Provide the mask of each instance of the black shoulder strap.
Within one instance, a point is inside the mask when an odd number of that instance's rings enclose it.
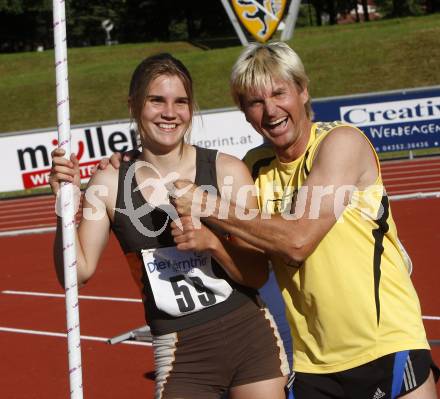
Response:
[[[121,208],[119,209],[125,208],[124,203],[124,184],[126,175],[129,168],[132,163],[131,161],[122,161],[120,164],[118,176],[118,185],[116,203],[116,208]],[[118,212],[115,213],[115,219],[118,213]],[[134,182],[130,182],[131,185]]]
[[[210,185],[214,187],[218,190],[217,182],[216,163],[217,156],[218,152],[217,150],[202,148],[202,147],[195,146],[196,150],[196,176],[195,181],[196,185]]]

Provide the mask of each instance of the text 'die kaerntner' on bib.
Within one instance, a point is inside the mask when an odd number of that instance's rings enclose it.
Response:
[[[199,252],[189,251],[180,251],[175,246],[171,247],[142,250],[143,263],[151,286],[157,308],[172,316],[176,317],[195,312],[222,302],[228,298],[233,289],[226,281],[216,276],[213,271],[211,255],[208,251]]]

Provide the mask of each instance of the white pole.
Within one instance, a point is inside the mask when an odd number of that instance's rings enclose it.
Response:
[[[75,210],[73,192],[73,185],[69,183],[63,183],[60,190],[61,198],[63,253],[65,286],[68,352],[70,395],[72,399],[83,399],[81,354],[79,319],[78,294],[76,263],[75,222]],[[57,115],[57,122],[59,147],[65,149],[65,158],[70,158],[71,150],[68,79],[67,46],[65,11],[65,0],[53,0],[53,20],[54,36],[56,83]]]
[[[232,8],[229,3],[229,0],[221,0],[222,3],[228,16],[239,39],[243,47],[248,45],[248,41],[238,21]]]
[[[292,0],[290,4],[287,17],[285,22],[285,26],[281,36],[281,40],[284,41],[290,40],[292,38],[300,6],[301,0]]]

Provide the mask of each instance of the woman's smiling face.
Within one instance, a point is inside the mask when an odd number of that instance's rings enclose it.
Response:
[[[160,75],[152,81],[148,87],[144,105],[141,114],[141,120],[140,133],[143,146],[161,148],[162,150],[174,148],[182,142],[185,133],[188,129],[191,121],[191,113],[188,95],[180,78],[175,75]]]

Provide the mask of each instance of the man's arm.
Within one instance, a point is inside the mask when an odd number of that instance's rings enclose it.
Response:
[[[246,244],[237,243],[235,240],[224,237],[224,235],[214,232],[206,226],[195,227],[191,216],[182,216],[180,219],[182,226],[182,231],[173,221],[171,224],[172,229],[171,233],[178,249],[184,251],[204,251],[208,250],[212,256],[222,267],[232,280],[242,285],[256,288],[260,288],[266,281],[268,277],[268,264],[265,254],[258,250]]]
[[[374,182],[378,174],[375,157],[371,148],[364,137],[356,129],[343,127],[337,129],[326,137],[320,145],[314,160],[313,166],[308,177],[298,195],[297,204],[301,212],[292,211],[291,216],[273,215],[269,218],[259,217],[247,220],[236,216],[241,207],[231,202],[226,218],[221,216],[222,201],[217,197],[215,208],[207,220],[218,227],[269,253],[274,253],[282,256],[287,263],[297,264],[303,262],[312,252],[335,223],[352,196],[349,189],[343,202],[340,201],[340,193],[346,188],[354,188],[363,189]],[[175,200],[176,208],[179,214],[190,212],[190,193]],[[193,205],[193,210],[198,208]],[[304,206],[302,211],[300,204]]]
[[[190,216],[185,216],[180,219],[184,227],[182,232],[173,221],[173,235],[178,249],[185,250],[210,250],[212,255],[234,281],[243,285],[259,288],[265,283],[268,277],[268,261],[266,255],[260,250],[236,237],[226,237],[224,233],[217,228],[211,230],[202,225],[200,230],[193,227]],[[256,198],[243,192],[242,187],[247,186],[253,187],[253,181],[245,165],[237,158],[224,154],[219,154],[217,161],[217,180],[220,193],[225,200],[229,198],[247,208],[257,208]]]

